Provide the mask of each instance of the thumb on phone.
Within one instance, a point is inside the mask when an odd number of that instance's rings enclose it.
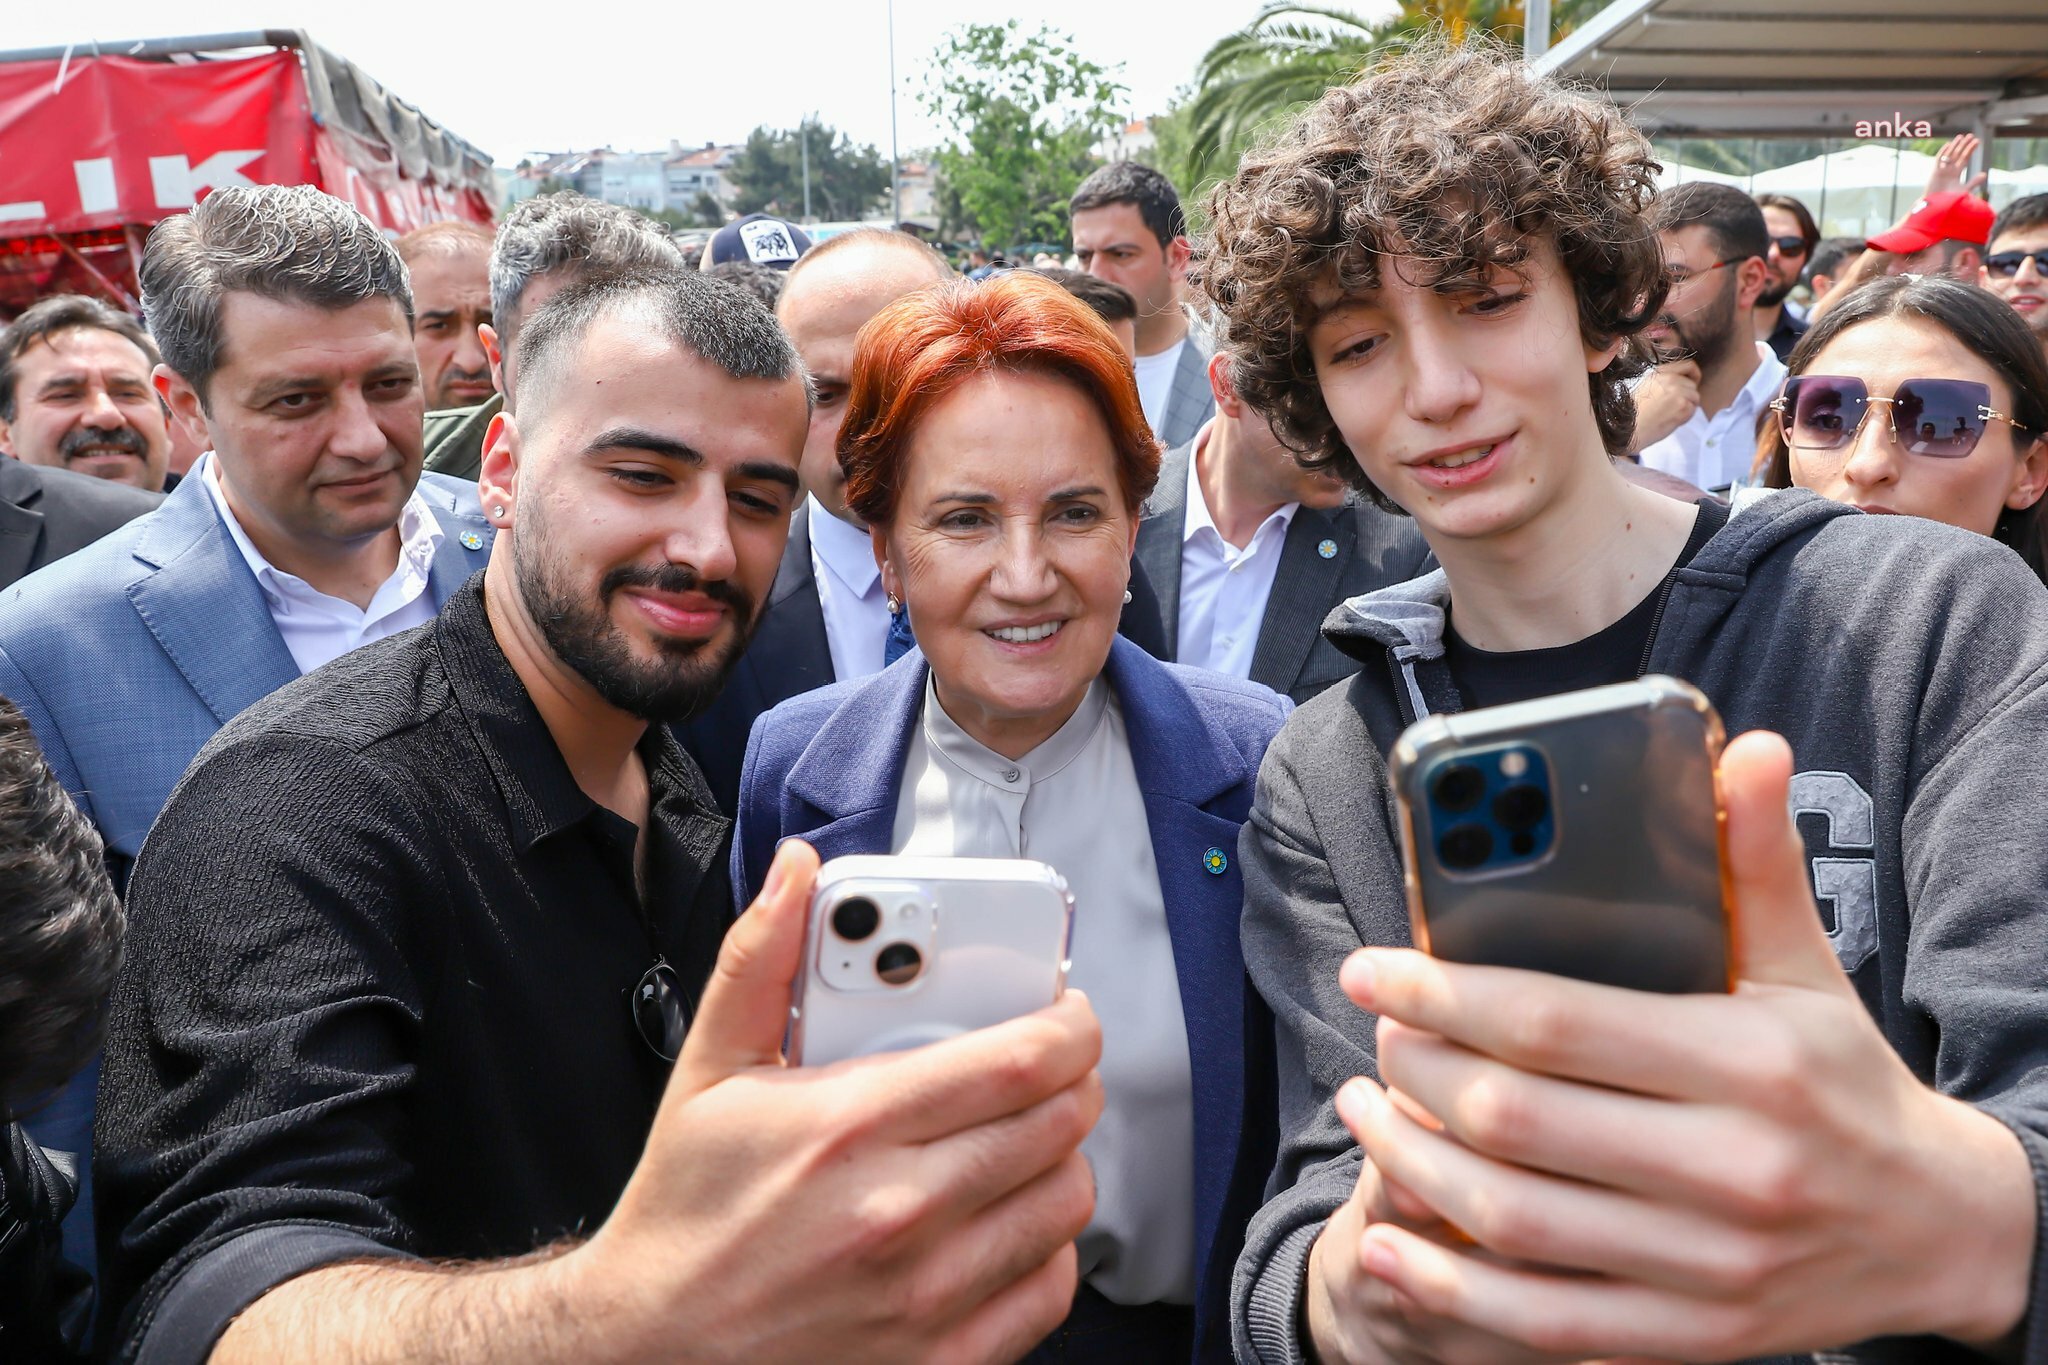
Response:
[[[1854,992],[1833,951],[1818,915],[1806,853],[1788,804],[1793,755],[1786,741],[1775,733],[1754,730],[1731,741],[1722,754],[1719,777],[1727,815],[1727,839],[1737,981]]]
[[[729,929],[672,1076],[664,1104],[685,1100],[748,1067],[779,1064],[794,982],[802,957],[807,908],[820,862],[809,843],[792,838],[779,846],[759,896]]]

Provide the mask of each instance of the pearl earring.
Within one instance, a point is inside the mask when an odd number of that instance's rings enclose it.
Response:
[[[1133,593],[1127,588],[1122,595],[1122,600],[1125,605],[1130,604],[1133,600]]]
[[[899,615],[902,610],[902,604],[899,598],[893,593],[888,593],[887,598],[887,610],[891,616]]]

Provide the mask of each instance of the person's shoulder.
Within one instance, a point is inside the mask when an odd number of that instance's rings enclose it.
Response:
[[[1292,710],[1291,700],[1261,683],[1183,664],[1154,662],[1189,692],[1198,706],[1214,717],[1269,726],[1276,730]]]
[[[210,750],[256,739],[284,739],[368,753],[399,734],[410,733],[445,709],[452,697],[433,642],[435,622],[428,622],[350,651],[261,698],[228,721],[206,747]]]
[[[428,470],[421,474],[416,491],[421,498],[437,511],[457,513],[479,520],[483,519],[477,483],[473,480]]]
[[[82,549],[58,559],[22,577],[0,593],[0,648],[15,649],[30,635],[51,631],[75,641],[81,628],[106,629],[110,612],[130,613],[128,590],[139,579],[153,570],[136,556],[139,545],[162,514],[159,499]]]
[[[755,723],[755,734],[800,748],[828,722],[844,705],[872,687],[878,686],[883,674],[878,673],[858,678],[836,682],[781,701],[763,712]]]
[[[19,468],[28,473],[40,484],[43,507],[63,506],[108,519],[109,528],[147,513],[163,502],[165,495],[118,482],[94,477],[63,469],[33,466],[22,463]]]

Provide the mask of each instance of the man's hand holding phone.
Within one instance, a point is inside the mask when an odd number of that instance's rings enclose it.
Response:
[[[1790,751],[1778,736],[1756,733],[1729,744],[1722,758],[1738,986],[1732,994],[1655,995],[1527,971],[1452,963],[1407,950],[1361,949],[1342,970],[1345,993],[1378,1016],[1378,1059],[1385,1090],[1359,1078],[1338,1093],[1337,1108],[1368,1157],[1359,1218],[1341,1215],[1327,1224],[1313,1261],[1325,1314],[1315,1343],[1325,1359],[1373,1359],[1352,1344],[1403,1336],[1452,1346],[1406,1358],[1487,1359],[1542,1353],[1562,1359],[1622,1353],[1716,1360],[1824,1348],[1890,1334],[1935,1334],[1994,1350],[2023,1320],[2037,1218],[2029,1162],[2017,1138],[1997,1119],[1921,1085],[1887,1044],[1834,957],[1815,907],[1804,850],[1787,810]]]
[[[680,1342],[696,1342],[718,1358],[775,1361],[991,1360],[1019,1356],[1067,1316],[1076,1285],[1075,1239],[1093,1213],[1093,1180],[1078,1147],[1101,1113],[1098,1023],[1079,992],[1029,1016],[909,1051],[810,1068],[786,1068],[780,1053],[819,859],[804,842],[783,845],[756,903],[733,925],[654,1124],[645,1153],[613,1216],[590,1242],[562,1260],[570,1292],[618,1325],[619,1359],[671,1357]]]

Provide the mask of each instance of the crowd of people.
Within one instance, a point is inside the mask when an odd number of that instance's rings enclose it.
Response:
[[[1424,43],[1325,93],[1215,188],[1199,238],[1158,171],[1118,161],[1074,187],[1071,263],[959,271],[915,235],[871,227],[821,240],[766,214],[728,224],[692,259],[644,215],[565,193],[389,241],[351,206],[306,187],[222,188],[151,233],[140,266],[144,321],[78,295],[44,299],[0,337],[0,1357],[197,1362],[492,1360],[1512,1362],[1617,1358],[2048,1361],[2048,1018],[2031,819],[2048,699],[2048,195],[1992,210],[1963,179],[1975,142],[1958,138],[1906,219],[1868,241],[1826,242],[1797,199],[1658,182],[1649,144],[1620,111],[1485,46]],[[1736,734],[1721,763],[1735,990],[1665,997],[1415,953],[1386,757],[1413,721],[1654,674],[1693,682]],[[795,1068],[782,1055],[819,860],[854,853],[1047,861],[1075,896],[1069,991],[1039,1012],[904,1052]]]

